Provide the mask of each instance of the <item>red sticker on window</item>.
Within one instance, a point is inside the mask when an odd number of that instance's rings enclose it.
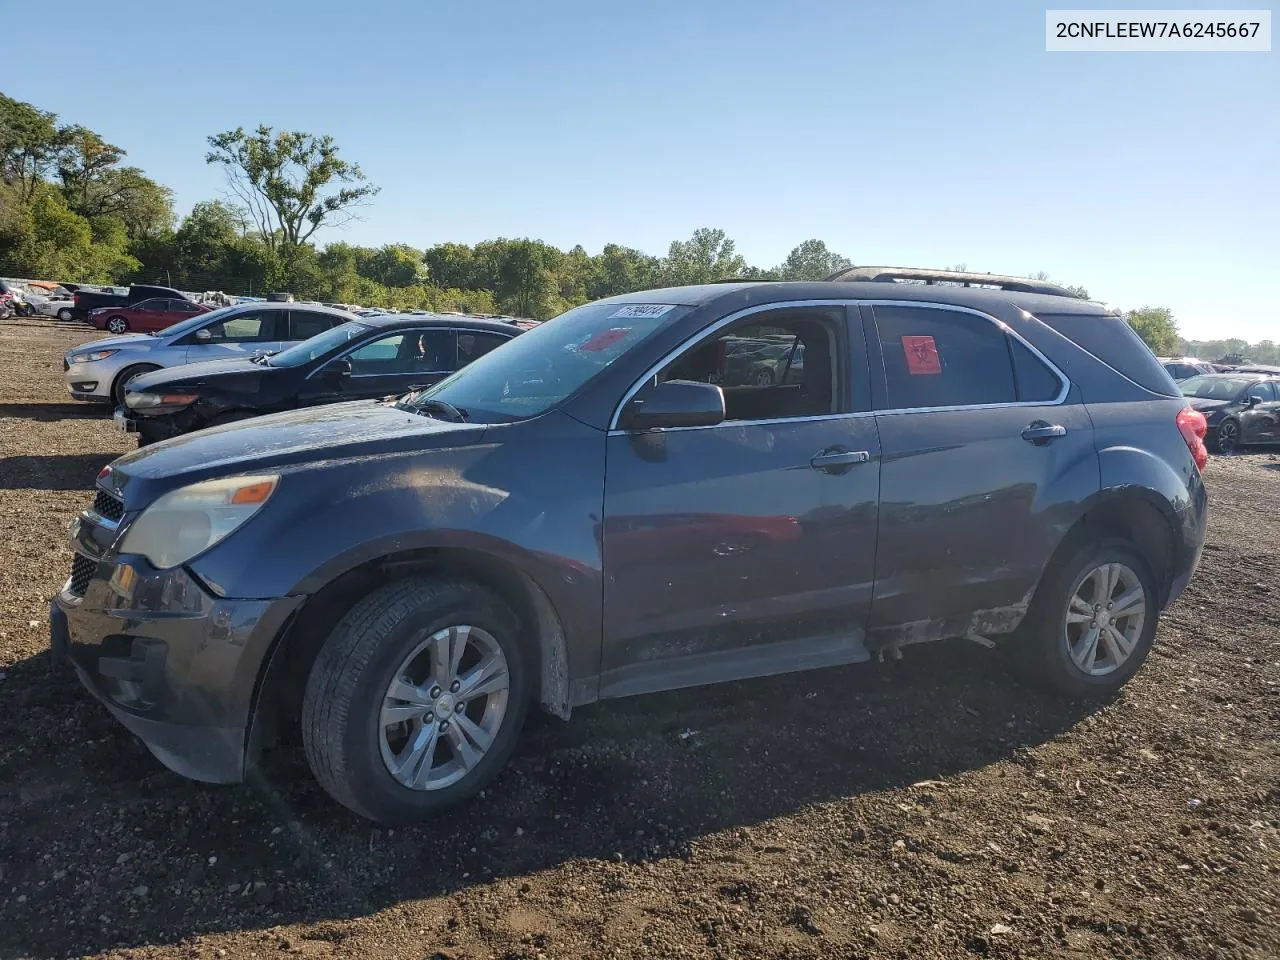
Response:
[[[586,352],[599,352],[604,350],[623,339],[630,334],[632,328],[613,328],[594,335],[581,345],[580,350]]]
[[[902,336],[902,342],[909,374],[914,375],[941,375],[941,365],[934,338],[930,336]]]

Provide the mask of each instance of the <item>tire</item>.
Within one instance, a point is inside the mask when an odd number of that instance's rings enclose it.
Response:
[[[497,596],[472,583],[413,577],[384,586],[362,599],[345,615],[325,641],[310,672],[304,694],[301,725],[305,754],[318,783],[338,802],[367,819],[389,825],[417,822],[474,795],[498,774],[514,750],[532,694],[533,667],[520,640],[519,620]],[[481,634],[505,660],[508,689],[469,701],[461,715],[472,730],[486,721],[493,697],[502,699],[502,710],[488,746],[469,767],[461,763],[462,756],[453,746],[468,729],[455,720],[450,730],[443,716],[459,717],[444,700],[443,686],[431,691],[432,674],[415,674],[413,654],[433,637],[455,635],[446,629],[465,626],[471,631],[457,674],[465,677],[471,645]],[[421,699],[389,701],[391,683],[398,675],[411,680]],[[421,710],[431,700],[440,717],[430,711],[414,719],[386,724],[383,710]],[[430,731],[433,746],[421,752],[426,764],[404,773],[412,764],[411,747]],[[420,781],[416,788],[398,779],[391,769],[404,756],[401,776]],[[442,774],[433,786],[428,782],[437,769]],[[436,765],[442,751],[448,763]]]
[[[1112,697],[1138,670],[1149,653],[1158,624],[1157,584],[1147,562],[1128,540],[1110,539],[1083,545],[1058,561],[1047,571],[1015,640],[1019,663],[1030,680],[1074,699],[1096,699]],[[1076,608],[1071,605],[1079,590],[1090,592],[1094,581],[1086,586],[1092,571],[1117,564],[1127,570],[1112,596],[1127,596],[1126,586],[1142,586],[1140,625],[1130,618],[1118,619],[1119,632],[1131,648],[1121,663],[1110,663],[1118,643],[1101,635],[1095,645],[1097,659],[1093,668],[1100,673],[1086,672],[1073,657],[1073,649],[1087,651],[1087,635],[1092,623],[1105,623],[1104,617],[1072,624],[1067,618],[1087,616],[1087,602]]]
[[[115,406],[123,406],[125,389],[128,382],[143,374],[162,369],[156,365],[142,364],[137,364],[125,368],[118,374],[113,383],[111,391],[112,400]]]
[[[1230,454],[1238,452],[1241,446],[1240,437],[1240,426],[1239,421],[1229,418],[1223,420],[1211,437],[1211,445],[1213,452],[1221,454]]]
[[[122,316],[117,315],[107,318],[104,326],[107,331],[118,336],[125,333],[129,330],[129,324],[128,319]]]
[[[71,322],[74,318],[73,311],[69,308],[61,308],[57,310],[56,315],[57,319],[64,322]]]

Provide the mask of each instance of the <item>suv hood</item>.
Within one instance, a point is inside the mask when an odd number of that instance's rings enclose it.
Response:
[[[486,425],[449,422],[402,410],[382,401],[367,400],[320,406],[259,417],[189,433],[127,454],[112,464],[113,482],[131,504],[148,502],[167,490],[209,478],[294,466],[321,461],[386,455],[476,443],[484,436]]]

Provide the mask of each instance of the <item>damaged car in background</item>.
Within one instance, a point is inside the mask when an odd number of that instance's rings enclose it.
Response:
[[[382,824],[418,820],[474,794],[500,773],[534,704],[561,718],[591,701],[883,658],[922,642],[958,636],[1009,647],[1030,678],[1069,697],[1108,697],[1146,660],[1161,611],[1185,589],[1200,557],[1206,521],[1204,420],[1120,316],[1051,284],[1008,277],[861,267],[819,283],[732,283],[648,291],[584,305],[532,329],[426,389],[393,401],[368,400],[297,410],[199,431],[132,452],[101,471],[93,505],[74,522],[72,573],[51,607],[53,651],[73,664],[85,686],[170,769],[201,781],[238,782],[282,730],[299,730],[312,772],[331,797]],[[741,362],[744,344],[760,346],[761,361]]]

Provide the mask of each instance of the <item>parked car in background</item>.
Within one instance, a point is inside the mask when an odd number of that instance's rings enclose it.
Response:
[[[277,354],[250,359],[196,364],[145,375],[127,382],[123,406],[116,411],[116,422],[126,431],[138,433],[142,444],[262,414],[303,407],[403,394],[432,384],[522,332],[512,325],[470,318],[392,315],[350,321]]]
[[[111,306],[97,308],[89,311],[88,320],[91,325],[117,335],[132,331],[147,333],[158,332],[194,315],[210,311],[210,307],[185,299],[173,299],[153,297],[128,306]]]
[[[1203,374],[1215,373],[1215,369],[1212,364],[1195,358],[1159,358],[1161,363],[1175,381],[1179,381]]]
[[[241,781],[273,731],[298,730],[314,775],[335,800],[385,824],[421,819],[475,794],[497,775],[515,747],[531,703],[567,719],[574,707],[609,698],[857,662],[944,637],[1001,638],[1036,680],[1071,697],[1110,697],[1139,669],[1154,641],[1159,614],[1189,583],[1202,549],[1206,515],[1204,422],[1123,318],[1049,283],[966,274],[990,289],[902,284],[860,267],[866,282],[736,283],[646,291],[584,305],[532,329],[412,397],[295,410],[206,430],[125,455],[99,474],[94,505],[72,526],[72,571],[50,610],[52,653],[73,662],[84,684],[169,767],[197,780]],[[301,387],[325,401],[384,366],[403,374],[414,319],[352,324],[257,365],[241,365],[253,396],[267,376],[308,368]],[[806,347],[803,379],[769,385],[737,380],[726,368],[725,340],[757,338],[780,330]],[[134,383],[138,411],[199,395],[207,371],[183,384],[178,370]],[[791,706],[760,715],[764,729]]]
[[[197,362],[251,357],[258,354],[276,352],[354,319],[351,314],[322,307],[299,308],[296,304],[248,303],[197,314],[154,335],[135,333],[90,342],[67,351],[63,361],[64,377],[70,395],[77,400],[123,404],[125,385],[135,377],[154,371]]]
[[[91,311],[106,307],[126,307],[153,298],[189,301],[187,297],[180,292],[168,287],[143,284],[135,284],[126,289],[81,287],[73,293],[73,318],[88,322]]]
[[[1280,443],[1280,374],[1233,372],[1233,373],[1200,375],[1181,382],[1179,386],[1183,395],[1189,398],[1192,407],[1204,414],[1207,424],[1209,445],[1218,452],[1231,453],[1246,445]]]
[[[55,293],[47,297],[31,298],[36,315],[67,321],[74,320],[74,301],[70,293]]]

